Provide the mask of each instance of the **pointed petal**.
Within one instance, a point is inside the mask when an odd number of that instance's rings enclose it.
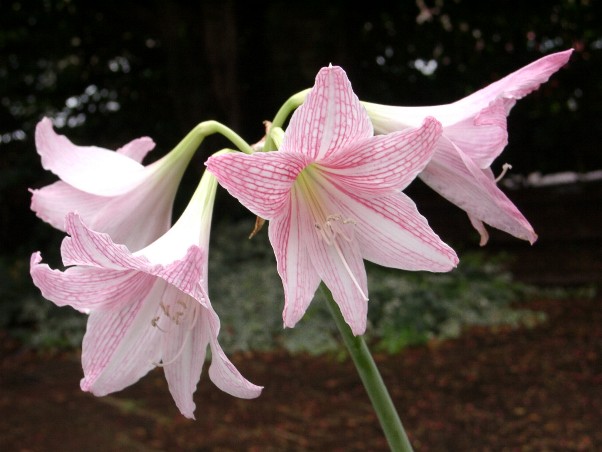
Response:
[[[478,115],[481,110],[488,107],[490,103],[498,99],[503,99],[507,115],[516,101],[536,90],[564,65],[569,61],[573,48],[545,56],[474,93],[453,103],[442,105],[414,107],[403,107],[375,104],[363,102],[374,124],[376,133],[387,133],[409,127],[414,127],[421,123],[423,119],[428,116],[434,117],[441,122],[444,128]]]
[[[536,90],[564,65],[567,63],[573,50],[565,51],[556,53],[545,56],[449,106],[450,112],[455,111],[459,118],[470,116],[473,121],[472,128],[470,123],[465,121],[464,125],[458,124],[458,128],[453,127],[443,133],[449,138],[468,156],[481,168],[487,168],[502,151],[507,143],[507,127],[506,118],[517,101]]]
[[[77,212],[84,218],[92,218],[103,207],[108,198],[86,193],[76,189],[62,181],[58,181],[41,189],[35,190],[29,190],[32,194],[31,205],[31,210],[35,212],[37,216],[59,230],[65,231],[65,217],[70,212]]]
[[[320,283],[320,277],[311,263],[307,245],[310,236],[315,233],[315,227],[312,223],[306,207],[295,190],[291,195],[291,206],[285,215],[270,221],[268,230],[270,242],[274,250],[277,263],[277,269],[283,283],[285,298],[285,304],[283,312],[284,326],[293,327],[301,319],[311,302]]]
[[[205,307],[209,299],[203,285],[207,282],[202,280],[207,272],[208,258],[208,253],[201,248],[195,245],[191,245],[187,251],[186,255],[180,259],[174,261],[168,265],[155,265],[150,271],[151,274],[162,279],[175,287],[180,291],[190,296]]]
[[[52,172],[70,185],[80,190],[93,194],[109,196],[123,193],[135,185],[142,174],[144,167],[132,159],[121,154],[94,146],[81,147],[73,144],[66,137],[55,133],[51,121],[47,118],[43,118],[37,125],[35,135],[36,147],[41,159],[43,168]],[[105,177],[108,173],[112,177]]]
[[[522,98],[539,88],[541,84],[547,82],[551,75],[556,72],[569,61],[573,49],[567,50],[547,55],[525,66],[497,81],[459,101],[454,104],[458,107],[478,111],[488,105],[492,101],[499,98],[505,99],[509,101],[514,101]],[[507,112],[508,112],[515,102],[509,102]]]
[[[452,143],[442,139],[440,149],[420,176],[423,181],[447,199],[464,210],[472,217],[521,239],[534,243],[537,237],[530,224],[503,192],[498,188],[490,171],[485,172],[479,168],[458,148]]]
[[[92,311],[89,317],[86,333],[83,340],[82,361],[84,376],[80,384],[82,390],[91,392],[97,396],[102,396],[122,389],[134,383],[151,370],[161,358],[161,337],[164,333],[153,325],[153,320],[161,313],[158,304],[166,285],[163,281],[157,281],[146,297],[131,302],[113,309]]]
[[[366,328],[368,305],[368,296],[367,277],[364,264],[358,242],[354,240],[347,240],[342,237],[336,237],[330,245],[320,238],[315,230],[313,235],[307,243],[312,261],[319,275],[332,294],[334,300],[337,304],[346,322],[350,327],[355,336],[364,334]]]
[[[155,142],[151,138],[147,137],[142,137],[133,140],[115,151],[118,153],[124,155],[139,163],[141,163],[149,151],[153,150],[155,146]]]
[[[203,308],[203,314],[201,318],[202,323],[203,333],[207,335],[211,346],[211,364],[209,370],[209,375],[213,383],[223,391],[236,397],[247,399],[255,398],[259,396],[263,388],[253,384],[243,377],[233,364],[226,356],[218,342],[217,338],[219,333],[220,326],[218,316],[209,304],[209,308]]]
[[[399,107],[365,103],[364,104],[373,122],[376,133],[383,134],[415,126],[426,116],[433,116],[442,123],[444,130],[443,135],[451,140],[481,168],[486,168],[502,151],[507,142],[507,127],[506,118],[517,100],[538,89],[541,84],[546,82],[550,76],[568,62],[573,49],[548,55],[526,66],[474,93],[452,104],[423,107]]]
[[[129,269],[148,271],[152,265],[145,258],[133,256],[126,246],[114,243],[108,234],[94,232],[84,224],[77,213],[68,213],[65,222],[65,229],[71,237],[66,237],[63,241],[61,247],[61,253],[64,265],[83,265],[106,269],[122,270]]]
[[[207,169],[216,176],[220,184],[225,188],[247,208],[260,217],[267,219],[271,219],[280,214],[289,201],[291,187],[298,175],[307,164],[303,156],[285,152],[279,151],[267,153],[257,153],[250,155],[239,153],[234,153],[210,157],[206,163]]]
[[[98,268],[80,267],[69,268],[63,272],[51,269],[48,265],[41,263],[40,253],[34,253],[31,258],[30,265],[30,273],[34,283],[40,290],[44,297],[59,306],[70,306],[82,312],[101,308],[106,309],[116,306],[125,305],[139,298],[144,297],[153,285],[155,277],[137,272]]]
[[[280,150],[304,154],[312,161],[321,159],[340,149],[345,147],[360,139],[372,136],[373,132],[373,127],[366,112],[353,92],[346,74],[341,67],[331,67],[322,68],[316,77],[315,85],[308,95],[303,105],[297,109],[291,118]]]
[[[356,236],[363,258],[386,267],[408,270],[423,270],[435,272],[444,272],[453,269],[458,261],[456,253],[433,232],[427,221],[418,211],[412,200],[400,191],[380,198],[361,198],[350,192],[341,192],[337,199],[332,200],[343,215],[355,221]]]
[[[144,255],[144,250],[139,251],[135,256],[123,245],[115,244],[107,234],[98,233],[86,227],[77,214],[72,213],[67,216],[66,223],[67,231],[71,236],[64,239],[61,248],[64,264],[91,267],[104,270],[110,269],[115,270],[140,272],[160,278],[203,303],[207,297],[198,284],[205,274],[207,262],[207,253],[197,246],[191,245],[185,256],[166,265],[155,264],[150,262]]]
[[[326,177],[350,192],[361,193],[365,196],[384,194],[403,189],[412,182],[428,163],[434,151],[434,147],[441,133],[441,127],[439,122],[432,118],[426,118],[422,127],[369,138],[355,143],[344,151],[335,154],[320,163]]]
[[[159,319],[158,325],[164,333],[162,337],[162,361],[165,375],[171,395],[182,414],[187,417],[194,419],[195,404],[193,400],[193,396],[200,378],[205,358],[208,341],[202,322],[199,317],[203,315],[204,308],[194,299],[190,297],[183,297],[181,292],[171,286],[165,293],[162,299],[163,310],[169,312],[171,317]]]

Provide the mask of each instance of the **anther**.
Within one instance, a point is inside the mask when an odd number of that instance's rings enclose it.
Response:
[[[355,225],[356,223],[353,219],[345,218],[340,214],[334,214],[327,217],[325,222],[321,225],[315,222],[315,227],[319,232],[323,240],[329,245],[333,245],[335,239],[339,236],[348,242],[353,240],[352,234],[345,230],[344,226],[350,224]]]
[[[153,362],[153,365],[160,367],[164,367],[176,361],[180,357],[183,352],[186,345],[189,339],[193,329],[198,321],[199,311],[202,308],[194,303],[192,307],[193,313],[192,320],[186,329],[185,336],[182,340],[182,343],[179,349],[172,359],[166,362],[158,362],[160,363]],[[153,326],[156,326],[160,329],[156,323],[159,317],[155,317],[151,323],[154,322]],[[178,301],[178,304],[188,307],[186,303]],[[185,314],[182,312],[178,312],[178,314]],[[175,324],[179,325],[178,320]]]

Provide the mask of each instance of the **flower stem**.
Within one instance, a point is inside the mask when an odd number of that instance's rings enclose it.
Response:
[[[401,451],[408,452],[413,450],[393,403],[363,336],[354,336],[350,328],[345,321],[329,289],[322,282],[321,289],[326,299],[331,313],[340,332],[374,408],[391,450],[396,452]]]
[[[252,154],[253,150],[249,144],[230,128],[216,121],[210,120],[199,123],[190,134],[199,134],[202,138],[214,134],[220,134],[229,140],[241,151],[247,154]]]

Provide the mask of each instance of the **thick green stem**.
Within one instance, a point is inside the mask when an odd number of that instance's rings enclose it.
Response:
[[[289,115],[304,102],[310,89],[306,89],[290,97],[280,108],[273,119],[269,130],[266,137],[266,141],[263,150],[265,152],[274,151],[276,147],[270,133],[272,129],[277,127],[282,128]]]
[[[198,134],[203,138],[209,135],[215,134],[217,133],[222,135],[229,140],[241,151],[247,154],[252,154],[253,150],[250,145],[235,132],[226,126],[216,121],[210,120],[198,124],[189,134]]]
[[[322,282],[321,287],[327,301],[330,311],[341,334],[371,401],[391,450],[396,452],[401,451],[408,452],[413,450],[391,398],[365,341],[362,336],[354,336],[350,328],[345,321],[328,288]]]

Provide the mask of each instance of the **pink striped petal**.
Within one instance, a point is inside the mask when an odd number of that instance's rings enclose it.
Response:
[[[158,316],[157,326],[162,333],[162,364],[170,392],[182,414],[189,418],[194,418],[195,405],[193,400],[193,396],[200,378],[211,333],[204,326],[201,317],[206,315],[205,310],[194,298],[182,296],[181,292],[171,285],[165,291],[161,300],[161,311]]]
[[[270,153],[257,153],[250,155],[235,153],[210,157],[206,163],[207,169],[216,176],[220,184],[233,196],[254,213],[262,218],[269,219],[279,215],[289,201],[290,189],[296,178],[306,165],[306,159],[301,155],[279,151]]]
[[[312,258],[309,253],[308,246],[308,241],[312,240],[311,236],[316,233],[306,206],[298,193],[292,193],[292,202],[285,214],[269,222],[269,239],[275,253],[277,264],[277,269],[283,283],[285,298],[285,304],[283,312],[284,326],[293,327],[301,319],[311,302],[320,283],[320,277],[311,262]]]
[[[506,107],[504,99],[495,99],[488,106],[484,107],[474,116],[447,127],[444,132],[445,138],[451,141],[460,149],[473,160],[476,165],[481,168],[488,168],[501,153],[507,144],[508,140]]]
[[[44,297],[59,306],[70,306],[82,312],[87,312],[92,309],[109,308],[115,305],[127,304],[141,298],[145,297],[155,279],[153,276],[131,271],[99,268],[92,272],[89,268],[79,267],[68,268],[64,272],[50,269],[47,264],[41,264],[41,253],[34,253],[31,258],[30,267],[30,273],[34,283],[40,290]]]
[[[312,257],[312,262],[318,274],[330,291],[346,322],[350,327],[354,335],[364,334],[366,328],[368,305],[368,296],[367,277],[358,241],[353,238],[349,240],[339,237],[329,245],[314,231],[306,244]]]
[[[568,50],[554,53],[545,56],[523,67],[501,79],[455,103],[459,111],[462,109],[477,111],[486,106],[494,100],[501,98],[508,100],[507,109],[507,113],[516,101],[538,89],[540,85],[548,81],[550,77],[569,61],[573,49]]]
[[[128,304],[105,310],[96,310],[91,312],[82,346],[82,362],[84,377],[80,384],[82,390],[90,392],[97,396],[101,396],[121,390],[137,381],[155,367],[162,357],[161,337],[164,333],[152,325],[153,319],[160,315],[159,301],[167,285],[160,281],[155,281],[146,297],[138,300],[131,300]]]
[[[422,180],[448,200],[462,208],[474,219],[479,220],[519,238],[535,243],[537,236],[527,220],[501,190],[497,186],[490,170],[485,171],[479,168],[458,148],[452,142],[447,142],[442,148],[441,152],[437,152],[425,170],[420,176]],[[481,243],[486,242],[486,237],[481,234]]]
[[[217,340],[219,334],[220,326],[219,320],[214,310],[210,307],[203,310],[202,325],[203,330],[208,337],[210,342],[212,360],[209,369],[209,375],[213,383],[223,391],[233,396],[246,399],[255,398],[259,396],[262,390],[261,386],[254,385],[244,378],[236,368],[226,356]]]
[[[346,190],[370,196],[389,193],[395,190],[401,190],[411,183],[429,162],[434,151],[434,147],[441,133],[441,127],[438,121],[432,118],[426,118],[423,125],[417,129],[407,129],[403,131],[362,140],[320,162],[320,166],[324,169],[325,176],[340,185]]]
[[[331,195],[329,201],[332,210],[338,212],[344,217],[354,222],[355,233],[354,238],[358,243],[363,258],[383,266],[407,270],[423,270],[437,272],[451,271],[458,262],[457,254],[433,232],[425,218],[419,214],[414,203],[404,194],[398,191],[386,196],[366,198],[358,196],[354,193],[341,191],[335,196]],[[334,189],[327,189],[326,193],[334,193]]]
[[[341,148],[348,146],[359,140],[373,135],[373,127],[365,110],[354,93],[345,72],[342,68],[329,66],[320,70],[316,78],[314,87],[308,95],[303,105],[296,110],[291,119],[280,150],[300,153],[307,156],[310,161],[322,159]]]

